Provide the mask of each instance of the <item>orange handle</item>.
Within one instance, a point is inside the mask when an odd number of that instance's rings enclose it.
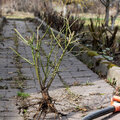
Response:
[[[120,111],[120,97],[116,96],[112,96],[114,97],[111,99],[111,105],[115,107],[115,112],[116,112]]]
[[[118,96],[113,96],[112,100],[113,98],[113,102],[114,101],[120,102],[120,97]]]

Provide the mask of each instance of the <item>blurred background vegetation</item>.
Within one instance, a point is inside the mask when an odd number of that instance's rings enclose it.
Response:
[[[1,12],[3,16],[5,16],[9,18],[21,18],[32,17],[30,18],[38,17],[45,21],[46,22],[54,28],[58,30],[61,30],[64,25],[64,18],[67,17],[71,26],[71,31],[74,31],[77,37],[80,39],[79,42],[84,45],[91,48],[91,49],[96,50],[101,54],[110,60],[117,60],[117,64],[118,62],[120,65],[120,54],[119,56],[120,50],[120,34],[119,36],[120,30],[119,31],[120,21],[120,15],[119,17],[120,10],[119,5],[120,7],[120,0],[43,0],[2,0],[1,7],[2,12]]]
[[[62,14],[64,16],[69,14],[74,17],[81,17],[82,19],[86,19],[87,23],[89,20],[89,18],[93,18],[95,19],[99,16],[101,20],[104,19],[105,13],[105,7],[100,1],[102,0],[43,0],[19,0],[21,1],[15,0],[1,0],[2,4],[2,9],[3,15],[8,15],[12,14],[16,11],[20,11],[27,12],[36,13],[34,14],[41,12],[39,13],[43,13],[47,10],[50,13],[57,12],[57,14]],[[116,2],[114,2],[114,5],[111,1],[112,4],[110,4],[110,12],[109,10],[110,16],[111,16],[115,14],[116,12]],[[118,18],[115,24],[119,24],[119,16]],[[116,1],[118,0],[113,0]],[[65,8],[66,6],[66,10]]]

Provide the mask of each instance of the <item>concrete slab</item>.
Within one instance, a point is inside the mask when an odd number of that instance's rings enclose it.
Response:
[[[70,53],[67,53],[60,67],[60,70],[59,75],[57,75],[50,89],[50,94],[53,99],[55,99],[56,105],[55,104],[56,107],[59,111],[67,113],[67,116],[62,118],[62,120],[78,120],[82,119],[82,117],[88,113],[101,107],[104,107],[109,106],[110,102],[110,98],[112,97],[114,90],[114,88],[113,88],[102,79],[95,73],[90,70],[87,66],[78,60],[75,56]],[[0,65],[1,63],[0,77],[3,76],[3,80],[6,84],[7,82],[8,89],[3,92],[0,92],[1,95],[4,96],[4,104],[5,106],[0,105],[1,109],[8,108],[9,111],[3,111],[3,113],[0,113],[0,119],[7,120],[20,120],[24,119],[24,117],[18,114],[18,111],[16,105],[16,100],[14,96],[18,94],[16,93],[19,91],[25,92],[30,94],[32,96],[28,99],[34,100],[38,97],[39,98],[42,96],[38,93],[40,92],[39,84],[37,80],[35,75],[35,71],[32,67],[32,66],[28,64],[21,59],[17,61],[18,60],[14,59],[15,55],[14,53],[9,51],[8,47],[9,45],[15,48],[18,47],[18,52],[27,58],[30,58],[32,61],[32,58],[30,50],[27,46],[22,43],[17,38],[19,44],[16,46],[14,42],[14,33],[13,29],[16,25],[16,27],[21,34],[26,37],[30,35],[30,32],[29,32],[27,27],[29,26],[34,32],[36,27],[36,26],[33,22],[25,21],[9,20],[7,25],[4,28],[2,33],[5,38],[11,37],[13,38],[13,42],[12,43],[10,38],[10,41],[7,46],[7,42],[5,40],[5,45],[6,47],[4,48],[5,52],[1,51],[0,52],[0,56],[4,55],[6,56],[1,59]],[[35,110],[32,112],[30,112],[29,116],[31,116],[31,120],[36,111],[33,107],[28,110]],[[43,47],[46,53],[48,53],[49,49],[49,45],[45,45],[41,46]],[[54,115],[52,114],[53,115],[48,115],[46,119],[53,119]],[[69,86],[70,87],[65,86],[64,82],[68,84]],[[41,37],[43,35],[42,31],[40,30]],[[60,49],[58,57],[59,56],[60,56],[61,51]],[[47,41],[49,42],[50,38],[49,40],[46,36]],[[21,64],[21,67],[18,67],[19,64]],[[7,33],[5,33],[5,32],[7,28]],[[54,60],[54,57],[52,57],[52,60]],[[12,100],[9,98],[13,98]],[[6,79],[9,78],[11,79]],[[13,111],[12,109],[13,106]]]

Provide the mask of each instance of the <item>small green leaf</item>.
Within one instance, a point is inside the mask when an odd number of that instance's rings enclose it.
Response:
[[[18,91],[17,96],[20,97],[24,99],[29,97],[31,96],[27,93],[19,92]]]

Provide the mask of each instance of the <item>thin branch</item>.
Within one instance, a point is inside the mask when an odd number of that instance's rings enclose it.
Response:
[[[27,62],[32,65],[33,65],[35,64],[26,58],[22,56],[15,50],[11,47],[9,48],[12,49],[16,54]]]
[[[107,5],[105,1],[106,0],[100,0],[100,1],[106,8]]]

